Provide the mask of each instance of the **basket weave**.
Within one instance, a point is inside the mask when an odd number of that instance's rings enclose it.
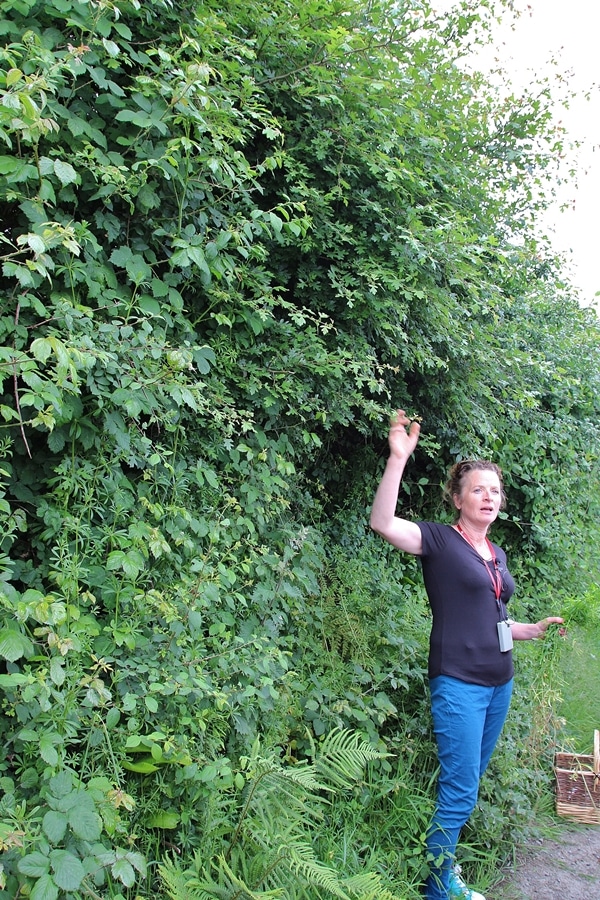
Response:
[[[600,824],[600,730],[595,730],[594,735],[594,755],[556,753],[555,758],[556,792],[556,811],[560,815],[585,824]]]

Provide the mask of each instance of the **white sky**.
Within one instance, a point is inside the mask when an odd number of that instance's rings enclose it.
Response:
[[[599,225],[600,213],[600,56],[598,44],[600,37],[600,0],[529,0],[530,14],[522,14],[513,33],[504,37],[507,60],[512,59],[509,68],[524,81],[532,70],[539,72],[553,53],[561,60],[561,70],[572,72],[572,84],[578,91],[578,98],[561,118],[566,123],[570,137],[583,141],[580,155],[578,186],[565,189],[560,198],[574,205],[562,213],[558,205],[546,221],[555,231],[554,245],[557,250],[570,252],[574,281],[582,290],[582,304],[587,305],[593,302],[595,293],[600,291]],[[586,101],[583,94],[592,88],[592,99]]]
[[[600,0],[517,0],[517,7],[525,11],[516,22],[514,30],[503,26],[497,28],[496,52],[499,59],[512,78],[515,87],[531,82],[537,74],[554,71],[547,63],[554,55],[559,61],[559,69],[564,73],[572,72],[571,83],[579,95],[568,111],[557,115],[567,127],[569,137],[584,143],[579,153],[578,186],[572,185],[561,190],[559,201],[544,222],[545,228],[554,233],[553,244],[556,250],[568,254],[572,282],[581,288],[581,304],[600,306],[600,297],[594,298],[600,290],[600,49]],[[440,8],[454,5],[446,0],[439,0],[434,5]],[[583,94],[592,88],[592,100],[586,101]],[[569,201],[569,209],[561,213],[560,204]]]

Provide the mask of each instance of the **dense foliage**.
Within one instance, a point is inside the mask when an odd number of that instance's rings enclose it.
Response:
[[[582,309],[535,223],[562,172],[564,145],[550,83],[542,81],[523,95],[505,95],[458,63],[513,3],[464,1],[442,18],[423,0],[231,0],[170,3],[166,0],[3,0],[0,24],[0,203],[2,208],[0,323],[0,628],[2,897],[251,897],[282,889],[287,897],[413,897],[423,873],[422,845],[435,778],[424,678],[428,622],[417,563],[393,552],[367,530],[368,508],[382,462],[389,411],[398,404],[423,418],[423,437],[404,489],[408,515],[440,517],[440,481],[449,462],[470,454],[492,455],[505,469],[510,508],[496,530],[519,581],[518,611],[525,617],[575,602],[598,576],[599,330],[595,312]],[[527,829],[548,776],[547,731],[554,699],[547,683],[553,645],[519,647],[520,688],[505,738],[485,785],[470,840],[474,859]]]

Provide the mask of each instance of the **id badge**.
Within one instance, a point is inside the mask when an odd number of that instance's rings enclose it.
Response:
[[[501,652],[507,652],[513,648],[513,639],[510,624],[506,619],[497,623],[498,636],[499,640],[499,644]]]

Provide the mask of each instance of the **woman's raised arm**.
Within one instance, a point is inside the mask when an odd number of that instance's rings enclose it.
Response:
[[[415,523],[395,515],[401,481],[406,463],[417,445],[420,429],[418,422],[410,420],[403,410],[398,410],[391,424],[389,435],[390,454],[372,506],[370,521],[371,528],[395,547],[415,555],[420,555],[422,551],[421,531]]]

